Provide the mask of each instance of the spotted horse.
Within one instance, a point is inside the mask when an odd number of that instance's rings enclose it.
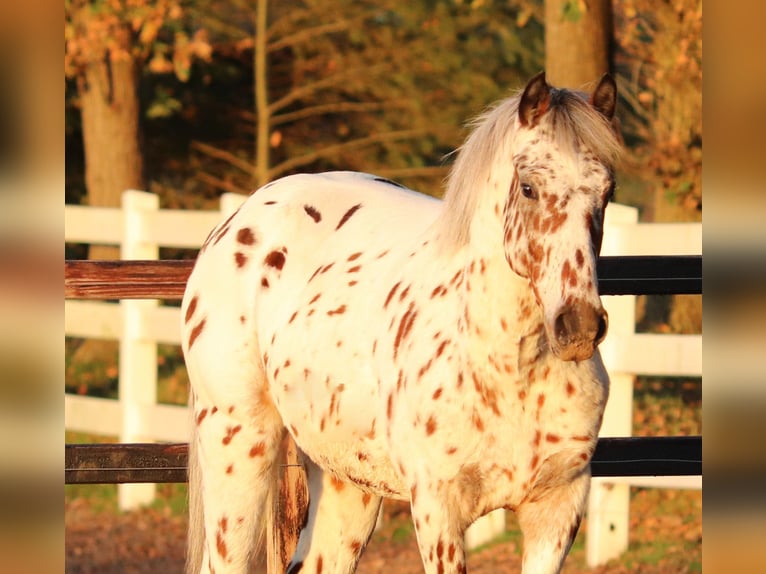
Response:
[[[191,382],[190,523],[187,572],[245,573],[270,512],[278,455],[285,433],[291,434],[305,462],[310,507],[287,573],[353,573],[375,525],[382,496],[409,501],[425,573],[466,573],[463,532],[475,519],[499,507],[516,512],[524,538],[523,573],[558,573],[581,521],[590,478],[590,463],[608,394],[608,379],[597,348],[607,332],[607,316],[597,292],[596,262],[601,244],[605,208],[614,191],[614,169],[621,148],[614,124],[616,85],[605,75],[590,94],[551,87],[541,72],[523,90],[479,116],[453,164],[442,202],[372,175],[350,172],[292,175],[267,184],[252,194],[238,211],[215,228],[203,246],[187,285],[182,308],[183,348]]]

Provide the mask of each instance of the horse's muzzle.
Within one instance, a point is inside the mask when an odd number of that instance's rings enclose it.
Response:
[[[553,353],[559,358],[566,361],[579,361],[589,359],[606,335],[608,327],[608,315],[601,305],[595,307],[591,304],[576,300],[573,304],[564,306],[554,318],[551,346]]]

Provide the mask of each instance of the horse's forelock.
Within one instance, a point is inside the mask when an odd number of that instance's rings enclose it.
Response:
[[[481,185],[476,185],[488,181],[487,173],[498,153],[507,142],[515,127],[521,91],[512,97],[502,101],[487,110],[467,125],[473,130],[463,145],[456,151],[458,155],[448,177],[445,198],[445,219],[446,234],[453,239],[456,246],[464,245],[467,241]],[[623,148],[613,124],[587,102],[587,95],[564,89],[553,89],[549,110],[541,118],[541,126],[550,126],[556,144],[563,153],[577,154],[587,150],[612,170],[619,158]]]
[[[622,151],[622,147],[616,130],[612,123],[587,102],[587,95],[567,90],[554,90],[549,111],[541,120],[541,124],[550,126],[550,131],[556,139],[556,144],[564,153],[577,154],[586,150],[611,169],[618,161]]]

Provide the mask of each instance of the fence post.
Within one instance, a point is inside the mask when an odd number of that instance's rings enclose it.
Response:
[[[227,192],[221,195],[220,200],[220,212],[225,217],[235,212],[247,198],[245,195]]]
[[[630,485],[625,483],[609,483],[608,479],[592,478],[587,514],[586,559],[590,567],[602,564],[624,552],[628,548]],[[634,374],[616,372],[606,363],[610,378],[610,393],[599,437],[615,437],[632,436],[632,427]],[[636,297],[632,295],[603,297],[603,304],[609,315],[609,335],[632,335],[635,331],[635,307]],[[613,203],[608,210],[602,255],[621,255],[626,249],[610,238],[609,225],[635,225],[638,220],[638,209]]]
[[[158,304],[157,300],[138,300],[122,299],[120,303],[123,316],[123,329],[120,340],[119,353],[119,399],[122,408],[123,420],[120,443],[151,442],[143,426],[141,411],[143,406],[155,404],[157,397],[157,343],[144,339],[143,318],[145,312]],[[145,213],[159,210],[159,199],[156,195],[141,191],[129,190],[122,194],[123,225],[124,233],[121,245],[121,259],[159,259],[158,245],[145,242]],[[121,510],[131,509],[153,501],[156,493],[156,484],[123,484],[118,486],[118,503]]]

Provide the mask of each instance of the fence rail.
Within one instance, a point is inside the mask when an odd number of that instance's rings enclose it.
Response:
[[[190,260],[96,261],[68,260],[65,264],[65,297],[80,299],[180,299],[194,263]],[[599,291],[601,295],[682,294],[702,294],[702,256],[604,256],[598,262]]]
[[[159,444],[149,443],[145,444],[66,444],[65,459],[65,484],[133,483],[186,483],[188,443]],[[591,461],[591,469],[593,477],[653,476],[693,476],[702,474],[702,440],[700,436],[683,437],[634,437],[600,438]],[[663,453],[658,459],[657,453]]]

